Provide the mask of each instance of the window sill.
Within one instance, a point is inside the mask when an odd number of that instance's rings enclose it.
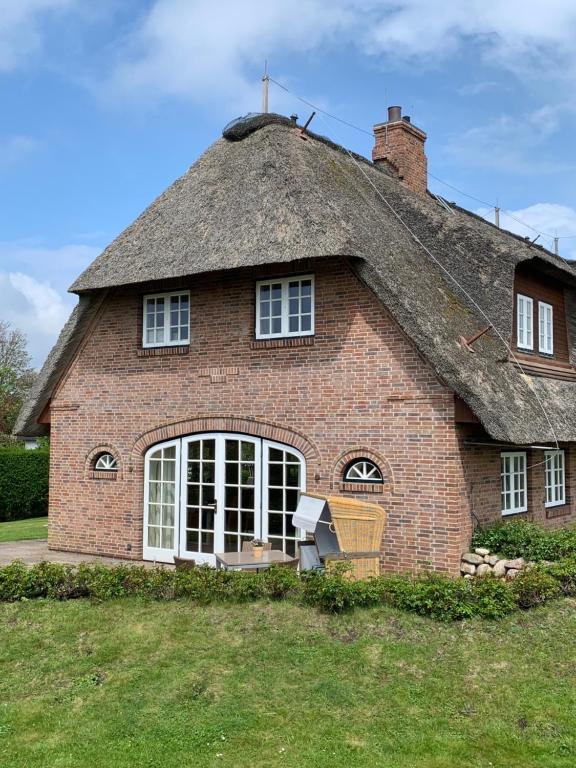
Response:
[[[99,480],[116,481],[117,479],[118,471],[94,470],[91,473],[91,479]]]
[[[501,515],[503,518],[506,517],[514,516],[519,515],[526,514],[528,511],[526,507],[525,509],[510,511],[501,511]]]
[[[293,337],[289,337],[269,339],[256,339],[252,340],[250,345],[251,349],[262,349],[285,348],[309,346],[313,346],[315,342],[315,337],[311,335],[309,336]]]
[[[570,504],[566,503],[565,504],[546,507],[546,519],[552,519],[567,516],[571,514],[571,508]]]
[[[154,357],[163,356],[186,355],[189,353],[189,345],[173,345],[173,346],[141,348],[137,350],[137,357]]]
[[[343,492],[382,494],[384,491],[384,483],[368,483],[342,482],[341,487]]]

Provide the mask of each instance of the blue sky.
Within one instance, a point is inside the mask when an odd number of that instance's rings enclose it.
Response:
[[[41,364],[76,299],[66,291],[76,275],[219,135],[226,122],[242,113],[259,110],[262,67],[267,58],[271,75],[292,91],[366,130],[385,118],[388,104],[399,104],[428,135],[429,172],[478,199],[468,198],[430,177],[430,189],[491,218],[492,212],[481,202],[496,203],[541,232],[560,236],[560,254],[576,259],[576,222],[575,146],[576,124],[576,5],[573,0],[499,0],[454,0],[450,3],[410,0],[269,0],[265,4],[248,0],[63,0],[1,0],[0,27],[0,318],[26,331],[35,365]],[[369,157],[372,138],[319,115],[311,127]],[[272,84],[270,110],[307,117],[311,109]],[[536,234],[503,214],[502,224],[529,236]],[[550,247],[550,237],[539,240]]]

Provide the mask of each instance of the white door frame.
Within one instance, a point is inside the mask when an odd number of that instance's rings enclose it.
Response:
[[[252,443],[255,449],[254,468],[254,522],[255,528],[252,538],[261,538],[261,491],[262,487],[261,474],[262,464],[261,439],[256,437],[239,433],[213,432],[196,434],[182,439],[180,483],[180,546],[179,550],[182,556],[193,559],[198,563],[215,565],[215,557],[213,553],[203,553],[186,550],[186,526],[187,476],[186,465],[188,458],[188,446],[194,442],[213,439],[215,443],[215,493],[214,552],[224,552],[225,510],[225,473],[226,469],[225,448],[227,440],[233,440]]]
[[[216,564],[214,554],[186,551],[187,465],[189,444],[201,440],[215,439],[215,495],[216,505],[214,529],[214,552],[224,551],[225,495],[225,445],[227,439],[240,440],[253,443],[255,447],[254,482],[254,538],[268,539],[268,499],[267,486],[269,451],[273,448],[292,453],[300,460],[300,479],[299,490],[304,492],[306,485],[306,461],[304,455],[297,449],[289,445],[242,433],[226,432],[203,432],[156,444],[147,450],[145,456],[144,488],[143,559],[169,563],[173,563],[176,556],[192,558],[198,563]],[[174,549],[165,549],[147,546],[148,536],[150,455],[163,448],[176,447],[176,468],[174,514]],[[300,539],[305,538],[305,532],[301,532]]]
[[[180,499],[180,471],[181,463],[180,459],[181,445],[181,440],[177,439],[160,443],[153,446],[145,453],[144,490],[144,509],[143,532],[143,559],[160,562],[173,563],[178,551],[179,530],[181,514]],[[149,495],[150,455],[158,451],[173,446],[175,447],[174,511],[174,520],[173,549],[168,549],[148,546]]]

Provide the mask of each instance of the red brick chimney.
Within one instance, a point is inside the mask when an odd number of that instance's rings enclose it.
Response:
[[[372,152],[372,158],[375,164],[384,163],[396,173],[403,184],[419,194],[425,195],[427,190],[427,160],[424,150],[426,135],[422,130],[412,125],[408,116],[402,117],[400,106],[390,106],[388,110],[388,121],[374,126],[375,145]]]

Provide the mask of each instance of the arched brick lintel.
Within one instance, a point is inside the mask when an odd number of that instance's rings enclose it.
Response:
[[[299,450],[304,456],[307,462],[320,462],[320,453],[315,443],[298,431],[270,422],[255,419],[229,416],[203,416],[172,423],[156,428],[140,435],[134,444],[131,453],[131,463],[136,463],[141,459],[148,448],[155,444],[193,434],[207,432],[227,432],[240,433],[285,444]]]
[[[366,458],[374,462],[380,469],[384,478],[383,486],[385,487],[387,492],[394,493],[394,474],[393,469],[388,460],[381,454],[369,448],[361,446],[346,449],[334,462],[331,475],[331,486],[334,490],[342,488],[343,482],[343,473],[346,466],[355,459]]]
[[[121,460],[121,453],[117,447],[110,443],[103,443],[93,448],[85,454],[84,463],[84,478],[91,477],[94,467],[94,462],[97,456],[102,453],[111,453],[116,459],[118,463],[117,477],[122,477],[123,463]]]

